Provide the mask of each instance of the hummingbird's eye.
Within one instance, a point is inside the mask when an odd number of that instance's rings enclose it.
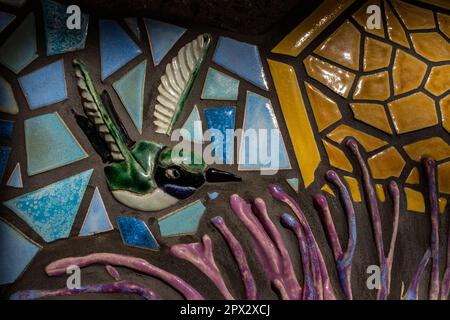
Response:
[[[167,169],[165,172],[166,177],[170,179],[176,179],[180,177],[180,173],[177,169],[169,168],[171,169]]]

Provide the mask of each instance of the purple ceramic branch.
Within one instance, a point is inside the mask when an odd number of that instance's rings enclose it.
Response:
[[[388,256],[386,261],[388,266],[387,280],[388,288],[388,295],[390,291],[391,276],[393,260],[395,250],[398,231],[400,211],[400,192],[397,184],[395,181],[391,181],[388,188],[389,190],[390,196],[393,201],[393,207],[394,215],[392,233]]]
[[[121,279],[120,275],[116,268],[110,265],[106,265],[106,269],[108,273],[114,280],[118,281],[122,280]]]
[[[406,293],[403,295],[402,300],[417,300],[418,298],[418,294],[421,276],[425,269],[430,259],[431,255],[431,251],[429,248],[425,253],[420,262],[418,268],[408,289]]]

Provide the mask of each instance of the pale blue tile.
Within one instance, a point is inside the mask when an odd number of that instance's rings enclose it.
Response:
[[[218,192],[208,192],[208,196],[210,200],[214,200],[218,198],[219,194]]]
[[[287,182],[294,191],[298,192],[299,188],[299,179],[297,178],[290,178],[286,179]]]
[[[181,131],[180,133],[184,140],[191,141],[198,144],[201,144],[203,140],[203,133],[202,124],[197,106],[194,106],[194,107],[191,113],[188,118],[185,122],[181,128],[187,131]]]
[[[57,113],[52,113],[39,116],[25,120],[25,140],[27,156],[27,167],[29,175],[33,175],[51,170],[80,160],[86,158],[87,154],[76,140],[61,118]]]
[[[63,101],[63,100],[67,99],[67,93],[64,69],[64,62],[62,59],[48,65],[19,78],[19,82],[31,110],[33,110],[52,104]]]
[[[146,70],[146,60],[145,60],[131,70],[120,79],[113,84],[114,88],[126,109],[138,131],[142,134],[143,114],[144,90]]]
[[[16,115],[19,111],[18,106],[12,89],[10,84],[2,77],[0,75],[0,112]]]
[[[24,271],[40,249],[40,247],[29,240],[23,235],[4,221],[0,220],[0,285],[8,284],[16,281],[17,279]]]
[[[99,20],[100,34],[100,46],[101,68],[102,81],[118,70],[130,61],[143,52],[141,50],[137,45],[128,35],[116,21],[112,20]]]
[[[11,35],[7,39],[0,48],[0,63],[2,64],[12,71],[17,74],[34,60],[38,57],[37,50],[36,40],[35,17],[33,13],[30,13]]]
[[[6,12],[0,11],[0,32],[1,32],[14,20],[16,16],[12,14]]]
[[[125,18],[124,20],[128,27],[139,40],[141,40],[140,30],[138,22],[138,19],[135,17],[128,17],[130,18]]]
[[[84,222],[80,231],[79,236],[87,236],[99,233],[109,231],[114,229],[111,223],[103,201],[98,188],[96,187],[85,218]]]
[[[201,96],[202,99],[227,100],[237,100],[238,96],[239,80],[233,78],[213,68],[209,68],[206,78]]]
[[[58,239],[67,238],[70,234],[73,223],[93,171],[92,169],[57,182],[32,192],[4,202],[4,205],[10,209],[22,219],[47,242],[54,241]]]
[[[14,169],[7,182],[6,185],[10,187],[17,188],[23,188],[23,183],[22,179],[21,168],[20,163],[17,163],[15,168]]]
[[[2,181],[3,177],[6,167],[9,157],[11,150],[11,149],[12,148],[3,146],[1,147],[0,148],[0,181]]]
[[[158,220],[161,236],[166,237],[185,235],[191,235],[196,233],[201,219],[204,214],[206,209],[200,200],[194,202],[163,217]]]
[[[186,29],[170,24],[155,20],[149,19],[144,20],[149,38],[150,44],[154,65],[158,65],[170,50],[173,46],[181,37],[185,33]]]
[[[148,227],[145,222],[139,219],[131,217],[120,217],[116,219],[124,244],[127,245],[140,248],[154,250],[159,250],[159,245]]]
[[[268,90],[267,82],[257,46],[225,37],[220,37],[213,57],[213,61],[221,66],[238,75],[257,86],[265,90]]]
[[[234,139],[235,117],[236,107],[223,107],[225,108],[209,109],[205,109],[204,111],[207,124],[208,130],[213,129],[211,136],[212,143],[214,144],[214,155],[216,159],[228,164],[233,164],[234,146]],[[229,134],[227,140],[227,130]],[[220,151],[222,151],[222,155],[220,155]]]
[[[10,142],[12,141],[13,132],[14,126],[14,121],[4,120],[0,120],[0,140],[6,140]]]
[[[247,91],[243,130],[246,139],[241,139],[241,145],[239,151],[239,170],[268,170],[291,169],[291,165],[282,135],[279,129],[278,123],[270,100],[255,93]],[[250,138],[252,135],[257,138],[253,142]]]

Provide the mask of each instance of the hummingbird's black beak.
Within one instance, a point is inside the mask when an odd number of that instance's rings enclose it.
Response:
[[[207,182],[238,182],[242,181],[242,178],[232,173],[212,168],[208,168],[205,173],[205,177]]]

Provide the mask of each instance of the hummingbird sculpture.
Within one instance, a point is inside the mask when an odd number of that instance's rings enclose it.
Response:
[[[99,95],[86,65],[80,60],[74,59],[74,66],[84,111],[91,125],[106,144],[109,154],[109,160],[104,170],[107,184],[114,198],[123,204],[131,208],[143,211],[155,211],[164,209],[175,204],[180,200],[188,197],[195,193],[205,182],[218,182],[241,181],[241,178],[231,173],[207,167],[202,158],[195,153],[179,152],[173,154],[172,149],[157,142],[142,140],[135,143],[128,136],[115,111],[110,98],[106,91]]]

